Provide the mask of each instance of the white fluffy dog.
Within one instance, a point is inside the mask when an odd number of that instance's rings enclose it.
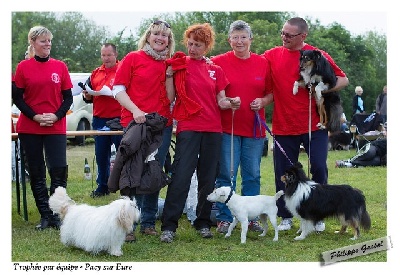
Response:
[[[219,187],[206,197],[209,202],[218,202],[225,203],[233,216],[233,221],[230,225],[224,238],[230,237],[232,231],[238,222],[239,220],[241,224],[241,244],[245,243],[248,229],[248,221],[254,219],[259,216],[263,226],[263,232],[258,236],[265,236],[268,230],[267,215],[275,230],[275,234],[273,241],[278,241],[277,214],[278,209],[275,202],[285,193],[282,191],[277,192],[274,196],[259,195],[253,196],[242,196],[238,195],[229,187]]]
[[[135,200],[131,200],[127,197],[122,197],[114,201],[107,205],[97,207],[84,204],[77,205],[67,194],[65,188],[58,187],[49,200],[49,204],[54,213],[59,214],[62,221],[60,230],[61,242],[66,245],[71,245],[96,254],[102,251],[107,251],[110,255],[119,256],[123,254],[121,248],[124,243],[126,234],[132,231],[133,227],[133,223],[138,221],[140,217],[140,213]]]

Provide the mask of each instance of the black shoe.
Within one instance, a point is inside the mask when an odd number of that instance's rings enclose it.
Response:
[[[41,218],[40,225],[39,223],[36,227],[36,230],[43,230],[49,227],[50,227],[50,221],[49,217],[43,217],[45,218]]]
[[[91,195],[89,196],[93,198],[100,197],[104,196],[109,195],[109,192],[104,192],[106,193],[99,192],[95,190],[93,191],[92,191]]]
[[[61,221],[58,215],[56,214],[54,214],[50,217],[49,226],[54,228],[58,230],[60,229],[61,225]]]

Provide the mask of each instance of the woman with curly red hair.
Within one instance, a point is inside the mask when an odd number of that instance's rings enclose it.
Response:
[[[210,216],[212,205],[205,197],[213,191],[215,182],[222,138],[222,131],[220,109],[237,109],[240,105],[240,98],[227,99],[225,93],[225,89],[229,83],[222,70],[219,66],[207,62],[205,55],[214,47],[215,33],[209,23],[192,25],[185,31],[183,41],[187,49],[188,56],[178,52],[167,63],[171,64],[172,70],[167,70],[167,74],[173,76],[176,89],[176,102],[173,113],[174,117],[178,120],[176,134],[176,148],[173,165],[172,180],[168,187],[163,213],[160,241],[169,243],[173,241],[180,217],[181,217],[189,190],[192,176],[195,170],[197,171],[198,183],[198,202],[196,211],[197,217],[193,224],[196,229],[203,238],[211,238],[212,234],[210,230],[211,224]]]

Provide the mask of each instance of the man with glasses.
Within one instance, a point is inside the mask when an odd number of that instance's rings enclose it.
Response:
[[[274,146],[274,163],[276,191],[285,189],[284,183],[280,179],[286,169],[298,161],[300,150],[300,145],[304,146],[310,160],[310,171],[315,182],[322,184],[328,184],[327,156],[328,152],[328,134],[326,129],[321,130],[316,126],[319,121],[319,117],[314,97],[310,95],[308,88],[301,88],[297,94],[293,96],[293,84],[299,77],[299,68],[300,50],[319,50],[328,60],[332,66],[337,77],[336,86],[326,92],[338,91],[347,86],[349,81],[344,72],[339,68],[328,54],[311,45],[305,43],[308,33],[308,24],[303,18],[295,17],[286,21],[280,33],[283,45],[265,51],[264,56],[269,61],[273,88],[273,97],[274,105],[272,121],[272,130],[276,141],[281,146]],[[282,218],[282,223],[278,226],[279,230],[290,230],[292,225],[292,214],[286,209],[284,199],[280,198],[277,203],[278,209],[278,216]],[[315,225],[315,229],[318,233],[326,228],[324,222],[320,221]]]

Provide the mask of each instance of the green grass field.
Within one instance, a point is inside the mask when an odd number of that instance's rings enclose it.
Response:
[[[123,256],[117,258],[104,253],[93,255],[76,248],[63,246],[59,238],[59,231],[51,229],[40,232],[34,230],[40,219],[29,186],[27,192],[29,221],[24,221],[23,217],[17,213],[15,187],[15,182],[12,186],[12,242],[11,261],[16,262],[192,262],[319,262],[321,253],[325,251],[340,248],[346,246],[387,236],[387,167],[347,168],[338,169],[334,167],[335,160],[351,158],[355,153],[354,149],[349,151],[330,151],[328,156],[329,184],[337,184],[346,183],[363,191],[366,198],[367,208],[371,217],[372,227],[370,231],[361,233],[361,238],[356,241],[349,240],[353,234],[352,230],[343,236],[333,232],[341,227],[336,219],[325,219],[326,229],[322,234],[311,233],[304,241],[294,241],[300,222],[294,218],[294,225],[291,230],[279,233],[279,242],[273,242],[273,233],[272,226],[265,237],[259,237],[257,233],[248,232],[247,241],[244,245],[240,244],[240,226],[235,229],[231,237],[226,239],[213,228],[214,238],[210,239],[202,239],[191,226],[186,217],[182,215],[174,242],[169,244],[161,243],[158,236],[145,236],[137,233],[137,242],[123,245]],[[95,187],[96,183],[89,180],[84,180],[83,169],[85,156],[88,159],[93,171],[94,144],[90,142],[85,146],[68,146],[67,152],[69,168],[69,174],[67,192],[78,203],[86,203],[92,205],[104,205],[117,198],[120,194],[112,194],[106,197],[94,199],[90,197],[90,193]],[[268,156],[262,158],[262,194],[273,195],[275,190],[271,150]],[[387,262],[386,250],[348,260],[352,262]],[[299,159],[307,169],[307,155],[303,152]],[[161,197],[165,197],[166,189],[161,190]],[[160,232],[160,221],[157,221],[156,227]]]

